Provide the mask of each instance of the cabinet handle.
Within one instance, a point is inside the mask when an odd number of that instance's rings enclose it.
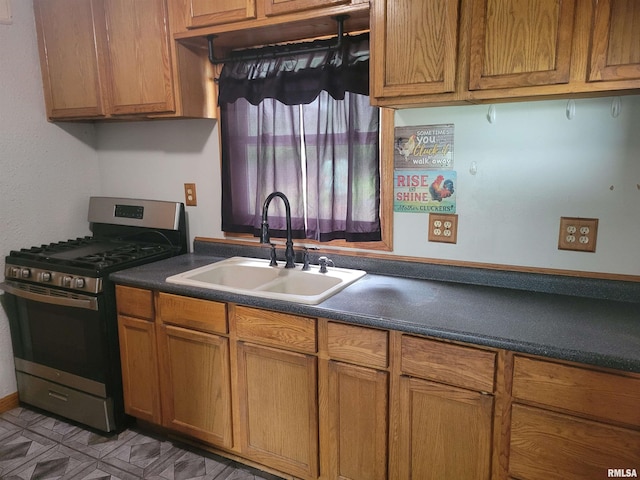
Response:
[[[49,390],[48,393],[49,396],[58,400],[66,402],[68,401],[68,395],[67,395],[53,391],[54,390]]]

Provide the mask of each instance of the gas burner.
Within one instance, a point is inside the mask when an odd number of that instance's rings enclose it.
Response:
[[[48,244],[44,244],[40,246],[35,246],[28,248],[23,248],[18,251],[12,251],[11,255],[16,257],[33,259],[38,258],[46,258],[51,255],[62,252],[67,251],[88,245],[94,241],[93,237],[87,236]]]
[[[120,268],[125,268],[139,264],[146,261],[163,258],[178,253],[177,247],[167,244],[163,244],[143,242],[122,241],[117,239],[98,237],[83,237],[55,243],[23,249],[11,252],[11,258],[29,262],[29,266],[52,270],[73,269],[73,273],[100,274]]]
[[[95,268],[102,269],[116,265],[124,264],[170,251],[172,249],[167,245],[162,245],[152,244],[154,245],[142,244],[129,243],[122,245],[114,244],[112,248],[78,257],[70,260],[73,265],[81,266],[84,265],[95,266]]]

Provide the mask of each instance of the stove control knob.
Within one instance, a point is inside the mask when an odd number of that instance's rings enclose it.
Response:
[[[23,268],[21,271],[21,277],[24,278],[29,278],[31,275],[31,270],[28,268]]]
[[[62,286],[65,287],[71,287],[72,279],[72,277],[70,276],[64,276],[62,279]]]
[[[52,279],[51,273],[49,272],[42,272],[40,278],[42,282],[50,282]]]
[[[21,276],[20,274],[21,270],[19,267],[11,267],[9,271],[9,276],[13,278],[17,278]]]
[[[75,281],[75,288],[84,288],[85,286],[85,279],[83,278],[76,278]]]

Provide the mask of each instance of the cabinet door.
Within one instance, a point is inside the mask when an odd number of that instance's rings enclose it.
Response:
[[[45,100],[48,118],[53,119],[88,117],[100,117],[106,114],[101,91],[101,74],[96,31],[93,23],[95,2],[84,0],[34,0],[34,6],[40,54]]]
[[[250,459],[304,479],[318,478],[318,415],[317,392],[317,362],[314,356],[238,342],[238,391],[240,408],[241,450]]]
[[[373,79],[373,97],[388,97],[453,92],[455,87],[458,29],[458,0],[384,0],[373,2],[371,11]]]
[[[471,48],[469,90],[533,86],[568,83],[569,79],[574,17],[575,0],[521,0],[517,2],[510,0],[473,0],[473,13],[471,25]]]
[[[159,390],[158,360],[156,342],[155,324],[150,321],[119,315],[118,320],[118,326],[125,410],[129,414],[137,418],[157,424],[161,424],[161,410]]]
[[[230,386],[229,343],[228,338],[167,325],[161,328],[159,337],[160,359],[162,367],[162,385],[163,425],[167,427],[215,445],[230,448],[232,444]]]
[[[382,480],[387,478],[387,436],[388,396],[388,373],[338,362],[329,361],[329,403],[330,461],[330,478],[346,480]]]
[[[265,14],[268,16],[318,8],[328,7],[334,5],[350,3],[350,0],[325,0],[321,1],[317,0],[264,0]]]
[[[104,22],[108,70],[108,85],[111,113],[116,115],[171,112],[175,110],[175,104],[170,53],[166,0],[104,0]]]
[[[591,67],[588,81],[613,80],[625,80],[640,79],[640,3],[636,0],[599,0],[595,5],[595,16],[592,35]]]
[[[400,431],[398,435],[400,457],[399,462],[399,478],[421,480],[459,479],[472,480],[486,480],[490,478],[491,464],[491,422],[493,407],[493,396],[408,377],[402,376],[400,380]]]
[[[256,9],[255,0],[188,0],[189,14],[188,21],[191,27],[198,27],[230,23],[243,20],[252,19],[256,17]]]
[[[637,469],[640,464],[640,431],[630,430],[535,408],[514,404],[512,418],[509,464],[509,473],[512,477],[524,480],[576,480],[606,478],[609,469],[633,467]]]

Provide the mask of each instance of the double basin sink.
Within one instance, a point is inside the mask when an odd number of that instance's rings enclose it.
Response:
[[[331,267],[322,274],[319,266],[311,265],[308,270],[302,270],[300,265],[288,269],[281,266],[270,266],[269,261],[255,258],[233,257],[166,278],[168,283],[204,288],[270,299],[282,300],[314,305],[320,303],[361,278],[367,272],[360,270]]]

